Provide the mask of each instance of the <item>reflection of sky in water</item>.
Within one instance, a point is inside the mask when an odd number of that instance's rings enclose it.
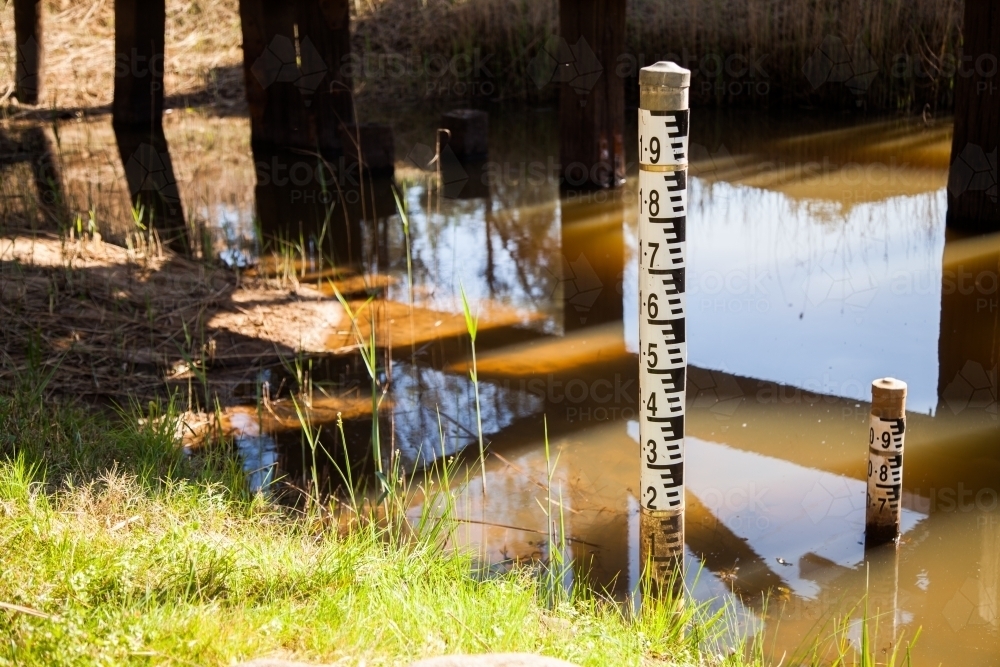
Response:
[[[396,447],[401,451],[403,466],[425,465],[440,457],[443,449],[447,456],[471,446],[478,447],[478,430],[474,387],[467,376],[448,373],[403,363],[394,363],[391,396],[395,404],[392,413]],[[536,414],[542,410],[542,399],[527,392],[509,389],[492,382],[479,382],[480,407],[484,437],[499,432],[516,420]],[[442,448],[441,432],[445,440]],[[440,413],[440,432],[438,419]]]
[[[221,250],[219,252],[220,258],[227,266],[243,268],[253,263],[256,249],[255,231],[253,227],[253,212],[243,208],[223,203],[215,203],[209,206],[203,206],[198,209],[197,216],[206,221],[215,231],[215,237]]]
[[[453,312],[460,310],[460,284],[464,287],[471,303],[494,301],[507,306],[554,315],[552,299],[559,275],[559,206],[550,204],[522,208],[502,206],[499,202],[481,198],[468,200],[444,199],[432,202],[431,211],[427,212],[425,188],[413,186],[406,193],[411,229],[411,254],[418,301],[425,307]],[[391,298],[406,301],[407,297],[405,248],[397,219],[393,218],[392,263],[401,281],[390,293]],[[555,325],[551,321],[542,325],[547,331]]]
[[[278,459],[277,445],[271,436],[261,433],[257,418],[253,415],[237,412],[229,415],[230,423],[235,433],[235,443],[242,460],[251,492],[264,491],[273,483]]]
[[[786,384],[831,395],[867,400],[871,380],[885,376],[905,377],[909,385],[908,408],[927,413],[936,405],[942,252],[944,243],[945,191],[856,205],[845,213],[828,217],[828,211],[774,192],[723,183],[708,185],[694,177],[690,183],[690,210],[688,226],[688,322],[689,362],[693,365]],[[626,332],[631,350],[637,349],[637,330],[628,324],[637,317],[633,296],[626,295]],[[635,240],[628,236],[629,255],[634,256]]]
[[[725,445],[688,437],[685,441],[686,476],[687,490],[698,498],[720,522],[742,539],[772,567],[779,557],[793,564],[777,572],[794,593],[811,598],[821,593],[821,585],[803,575],[799,563],[809,553],[842,567],[853,568],[864,562],[863,538],[865,518],[866,482],[795,464],[784,460],[732,448]],[[926,516],[903,507],[900,530],[904,535]]]

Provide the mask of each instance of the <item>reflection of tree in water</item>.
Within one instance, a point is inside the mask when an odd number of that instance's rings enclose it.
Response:
[[[558,210],[551,204],[520,208],[484,199],[443,201],[440,212],[425,210],[422,188],[413,187],[407,193],[411,223],[411,240],[414,280],[427,305],[436,303],[445,310],[455,306],[458,283],[462,281],[470,295],[518,307],[536,309],[552,292],[552,280],[559,262]],[[392,262],[395,267],[406,266],[400,243],[396,243]]]
[[[928,293],[940,274],[938,259],[943,213],[943,199],[938,192],[889,199],[881,202],[857,205],[846,212],[823,200],[796,200],[781,193],[745,186],[716,183],[710,185],[692,178],[692,208],[699,218],[709,221],[713,234],[734,234],[747,240],[746,254],[741,266],[733,266],[726,269],[752,269],[765,275],[764,284],[778,292],[762,295],[768,298],[781,297],[772,306],[793,306],[802,313],[834,302],[843,310],[857,311],[868,308],[877,291],[890,288],[900,272],[905,271],[911,280],[926,278]],[[698,267],[702,274],[715,267]],[[700,280],[696,270],[693,279]]]
[[[457,453],[478,441],[474,388],[467,375],[447,373],[433,369],[413,366],[405,363],[395,363],[393,367],[392,400],[392,441],[401,454],[403,466],[408,469],[430,463],[442,456],[442,444],[439,429],[438,414],[444,441],[444,453],[449,456]],[[479,387],[483,431],[486,436],[499,432],[517,420],[536,414],[542,410],[542,398],[524,391],[514,390],[489,382],[480,382]]]

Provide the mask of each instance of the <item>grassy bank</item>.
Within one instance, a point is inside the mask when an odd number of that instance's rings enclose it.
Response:
[[[400,538],[401,532],[365,523],[345,533],[310,513],[294,514],[247,494],[237,461],[223,454],[185,456],[175,446],[169,420],[112,417],[80,406],[50,403],[24,383],[0,399],[0,605],[0,664],[35,665],[104,664],[180,664],[221,665],[261,654],[369,665],[405,664],[415,657],[455,652],[534,651],[589,665],[692,664],[745,664],[743,657],[716,658],[707,639],[725,625],[723,617],[710,618],[692,605],[681,613],[672,605],[648,605],[640,620],[625,616],[617,605],[581,590],[553,608],[546,605],[537,579],[526,570],[484,576],[471,555],[443,551],[436,539]]]
[[[856,109],[944,110],[951,107],[961,32],[963,0],[919,0],[865,3],[838,0],[682,0],[628,0],[626,46],[609,75],[624,77],[630,97],[636,96],[638,67],[668,57],[692,69],[692,99],[695,104],[774,106],[784,104]],[[558,100],[558,87],[531,65],[543,50],[558,53],[558,0],[356,0],[352,1],[353,59],[338,66],[349,67],[364,115],[367,105],[406,104],[429,98],[492,100],[522,99],[550,103]],[[214,0],[207,2],[167,3],[165,87],[171,105],[208,104],[227,114],[244,109],[241,35],[237,0]],[[92,109],[109,105],[113,88],[113,3],[88,0],[46,0],[43,107]],[[0,58],[1,102],[13,94],[14,56],[12,2],[0,10],[4,57]],[[820,48],[847,66],[836,70],[812,60]]]

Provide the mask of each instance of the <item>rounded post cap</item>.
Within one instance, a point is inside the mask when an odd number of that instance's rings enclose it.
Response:
[[[691,71],[671,61],[660,61],[652,65],[641,68],[639,75],[639,86],[660,86],[674,88],[685,88],[690,87]]]
[[[907,384],[901,380],[887,377],[872,381],[872,408],[873,412],[884,418],[903,418],[905,410],[905,401],[907,389]]]

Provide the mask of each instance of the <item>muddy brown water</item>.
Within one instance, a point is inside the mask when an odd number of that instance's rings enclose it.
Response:
[[[829,621],[842,614],[857,619],[867,589],[869,614],[879,619],[880,649],[922,631],[914,653],[917,664],[1000,665],[1000,425],[996,401],[1000,355],[1000,235],[964,239],[944,230],[950,135],[948,121],[856,120],[694,111],[692,115],[688,278],[690,363],[687,399],[687,578],[695,598],[733,606],[743,630],[762,628],[775,661],[830,633]],[[551,489],[560,502],[575,577],[628,601],[638,585],[637,249],[634,164],[618,192],[560,192],[553,165],[558,159],[553,110],[498,110],[491,117],[491,155],[485,164],[446,166],[443,192],[428,190],[427,150],[433,143],[433,120],[418,115],[399,122],[396,179],[409,210],[413,285],[407,283],[406,242],[386,177],[370,181],[369,206],[354,202],[350,260],[382,279],[376,336],[386,358],[378,379],[387,392],[379,416],[384,453],[394,448],[407,468],[478,448],[474,388],[469,378],[470,348],[461,306],[460,285],[482,317],[476,346],[483,431],[491,454],[481,475],[476,455],[467,456],[455,507],[463,523],[457,539],[497,565],[546,557],[544,418],[556,466]],[[863,543],[869,383],[886,375],[909,383],[902,536],[898,548],[865,553]],[[259,423],[255,409],[230,414],[252,486],[266,487],[279,478],[306,479],[310,463],[291,415]],[[343,354],[314,358],[315,421],[330,438],[338,410],[346,415],[347,440],[367,446],[371,425],[369,381],[358,361],[340,362]],[[225,259],[252,263],[258,243],[248,198],[206,193],[188,206],[216,229]],[[273,222],[308,237],[323,216],[313,184],[286,183],[266,195]],[[245,150],[226,187],[245,194],[261,171]],[[326,348],[343,352],[356,343],[348,320],[330,323]],[[276,388],[289,370],[270,369],[258,379]],[[194,187],[181,173],[181,199]],[[853,623],[848,636],[859,642],[860,625]]]

